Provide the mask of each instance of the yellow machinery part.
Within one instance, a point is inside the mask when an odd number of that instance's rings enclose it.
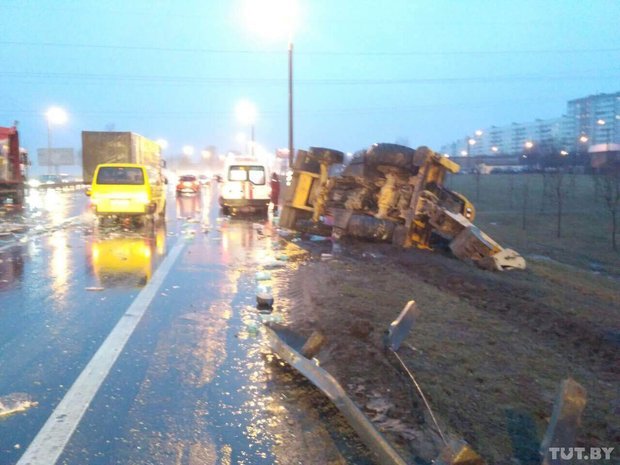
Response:
[[[297,178],[295,185],[295,188],[291,206],[298,209],[309,211],[314,211],[313,207],[308,203],[314,180],[319,178],[319,175],[312,173],[303,171],[299,171],[294,174]]]

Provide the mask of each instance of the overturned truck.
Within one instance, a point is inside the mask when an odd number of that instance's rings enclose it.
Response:
[[[281,227],[318,234],[331,235],[336,239],[345,236],[390,242],[401,247],[433,248],[436,243],[447,243],[453,254],[463,260],[470,260],[483,268],[495,270],[525,269],[525,261],[516,251],[502,247],[473,224],[475,207],[463,196],[446,188],[443,183],[447,174],[459,172],[459,165],[424,146],[414,149],[398,144],[375,144],[365,151],[357,152],[352,160],[339,175],[331,176],[331,172],[344,161],[344,153],[332,149],[312,147],[308,150],[299,150],[294,163],[292,183],[285,195],[280,222]]]

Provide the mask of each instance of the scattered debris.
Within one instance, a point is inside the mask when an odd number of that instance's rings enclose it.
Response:
[[[29,395],[24,393],[14,393],[0,397],[0,417],[8,416],[17,413],[23,412],[30,408],[38,405],[38,402],[33,401]]]
[[[273,259],[263,264],[262,266],[265,270],[269,270],[283,268],[285,265],[279,261],[275,259]]]
[[[261,271],[256,273],[255,278],[258,281],[266,281],[271,279],[271,273],[267,271]]]
[[[260,309],[264,309],[271,308],[273,307],[274,299],[272,294],[271,293],[263,292],[259,292],[256,297],[257,299],[257,307]]]

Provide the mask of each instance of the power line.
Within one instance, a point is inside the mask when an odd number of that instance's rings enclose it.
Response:
[[[297,111],[298,116],[355,115],[368,115],[382,113],[394,114],[437,109],[445,110],[459,108],[481,108],[513,104],[555,102],[556,99],[533,98],[503,99],[496,99],[488,101],[464,102],[426,103],[396,106],[371,106],[349,107],[339,107],[315,109],[301,108]],[[75,114],[86,116],[151,117],[156,119],[165,118],[179,118],[194,119],[214,117],[223,117],[229,115],[231,111],[203,110],[194,111],[182,110],[172,110],[165,111],[141,108],[140,110],[96,110],[74,111]],[[5,106],[5,110],[0,110],[0,114],[35,116],[41,116],[41,110],[24,110],[8,111]],[[265,108],[260,113],[267,117],[278,117],[286,114],[286,109]]]
[[[439,84],[448,84],[508,82],[595,80],[620,79],[619,68],[611,68],[606,70],[599,70],[577,73],[485,76],[459,77],[446,77],[426,78],[422,77],[402,78],[350,79],[329,79],[325,78],[296,80],[296,85],[335,86],[344,86],[361,85],[365,86],[390,85]],[[150,75],[120,74],[47,72],[0,71],[0,76],[11,78],[39,80],[61,80],[65,83],[70,84],[70,80],[79,81],[110,82],[123,81],[145,83],[188,84],[239,85],[280,86],[286,84],[287,80],[283,78],[260,78],[218,77],[171,75]],[[605,76],[601,71],[612,72]]]
[[[547,55],[552,54],[565,55],[603,53],[620,53],[620,48],[593,48],[591,49],[528,49],[494,50],[465,50],[443,51],[414,50],[406,51],[317,51],[298,49],[295,55],[351,56],[442,56],[475,55],[525,55],[540,54]],[[239,54],[250,55],[255,54],[278,55],[283,54],[286,50],[219,49],[203,48],[162,47],[148,46],[89,44],[52,42],[0,41],[0,45],[15,46],[39,47],[76,48],[107,49],[114,50],[147,51],[182,53],[225,54]]]

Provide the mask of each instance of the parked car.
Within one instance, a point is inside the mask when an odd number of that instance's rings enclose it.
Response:
[[[177,194],[185,194],[183,193],[194,194],[200,192],[200,183],[195,175],[183,175],[180,176],[177,184],[176,189]]]

